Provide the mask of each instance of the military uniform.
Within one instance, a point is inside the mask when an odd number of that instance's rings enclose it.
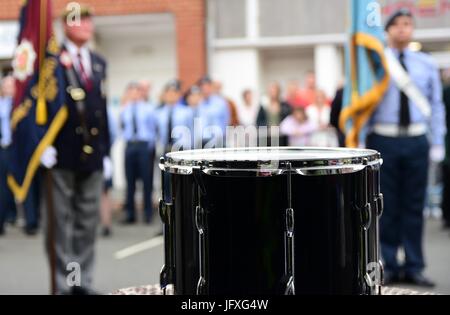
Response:
[[[446,139],[446,148],[447,156],[445,161],[443,165],[443,172],[444,172],[443,176],[444,186],[442,206],[443,213],[444,227],[446,228],[450,228],[450,134],[447,134]],[[450,85],[444,88],[444,94],[443,98],[446,108],[446,118],[447,130],[450,130]]]
[[[424,224],[423,213],[425,202],[429,163],[430,158],[443,147],[446,130],[445,125],[445,110],[442,100],[442,88],[437,67],[431,57],[421,52],[414,52],[407,48],[400,51],[392,47],[385,51],[396,58],[399,66],[409,76],[411,81],[429,104],[431,114],[428,118],[424,113],[417,98],[411,98],[392,80],[383,99],[370,119],[369,126],[370,132],[367,139],[367,147],[381,152],[384,161],[381,176],[381,188],[384,195],[385,209],[380,222],[380,238],[382,254],[385,266],[385,280],[392,282],[401,279],[405,281],[426,286],[433,286],[431,282],[422,275],[425,265],[423,246],[423,236]],[[386,27],[387,31],[397,18],[404,16],[413,17],[409,11],[401,10],[393,15],[388,22]],[[401,265],[396,254],[401,246],[405,252],[405,262]],[[395,69],[391,67],[390,71],[393,78]]]
[[[4,234],[4,224],[9,212],[15,209],[14,197],[13,196],[7,185],[7,173],[8,171],[7,166],[9,163],[10,156],[9,147],[11,143],[10,114],[11,116],[12,98],[0,98],[0,235]]]
[[[81,289],[86,291],[91,290],[94,259],[94,247],[99,216],[100,199],[103,185],[103,160],[109,154],[110,146],[110,137],[107,114],[107,103],[104,91],[104,84],[106,77],[106,63],[103,58],[84,47],[79,49],[72,43],[67,41],[62,49],[60,60],[65,69],[66,91],[66,103],[69,113],[67,122],[60,132],[54,144],[57,154],[57,163],[54,168],[50,170],[53,183],[53,201],[55,210],[54,219],[55,224],[54,231],[56,258],[56,284],[58,293],[70,293],[75,289],[68,286],[66,278],[71,270],[66,270],[69,263],[78,263],[81,271]],[[46,198],[48,194],[43,192],[43,207],[47,206],[48,202]]]
[[[136,183],[138,179],[142,180],[144,188],[144,210],[146,223],[151,223],[153,212],[152,196],[153,186],[153,170],[155,155],[155,151],[157,127],[157,119],[154,110],[151,105],[142,101],[128,104],[121,115],[122,134],[126,142],[125,159],[125,169],[127,184],[127,200],[126,204],[127,216],[124,223],[130,224],[135,223],[136,219],[135,199]]]

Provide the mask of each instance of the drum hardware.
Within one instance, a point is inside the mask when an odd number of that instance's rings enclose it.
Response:
[[[166,289],[169,284],[173,283],[174,276],[173,257],[172,258],[173,253],[171,249],[173,246],[173,241],[169,233],[166,234],[166,230],[164,233],[167,237],[168,236],[166,244],[166,262],[161,271],[160,276],[160,281],[162,289],[165,296]],[[159,208],[160,216],[165,227],[169,228],[172,224],[173,204],[166,203],[161,198]]]
[[[378,222],[382,215],[384,210],[384,195],[380,192],[381,188],[380,183],[380,177],[379,166],[378,171],[376,177],[373,178],[376,179],[374,186],[373,192],[374,198],[374,204],[376,211]],[[376,290],[376,294],[381,295],[382,293],[382,287],[384,279],[384,266],[382,260],[380,259],[381,255],[380,253],[379,238],[379,227],[376,223],[376,235],[377,241],[375,246],[377,255],[376,259],[378,264],[379,272],[379,279],[376,279],[380,282],[375,283]],[[371,168],[374,172],[376,170],[376,166],[372,165]]]
[[[199,235],[198,245],[199,251],[199,278],[197,286],[197,295],[205,295],[207,287],[206,270],[206,214],[203,203],[203,199],[205,195],[205,187],[201,177],[204,169],[203,165],[200,163],[199,167],[193,170],[194,179],[196,183],[196,195],[197,199],[196,201],[197,205],[195,208],[195,225]]]
[[[287,181],[287,193],[288,207],[285,212],[285,265],[285,273],[288,280],[284,294],[287,295],[295,295],[295,288],[294,281],[295,277],[294,266],[294,210],[292,207],[292,174],[293,172],[292,165],[289,161],[286,165]]]
[[[370,294],[370,289],[375,285],[370,276],[368,268],[370,262],[369,259],[369,247],[368,243],[369,233],[369,229],[372,223],[372,217],[371,213],[372,209],[369,196],[368,197],[369,170],[369,162],[367,158],[363,158],[363,164],[365,168],[363,172],[363,205],[360,209],[361,223],[361,237],[362,255],[363,257],[362,262],[363,278],[363,283],[362,287],[365,288],[366,293]]]
[[[161,219],[164,225],[165,253],[165,262],[160,273],[160,282],[163,293],[163,295],[166,295],[169,285],[173,284],[175,279],[174,248],[174,230],[173,232],[174,224],[174,204],[170,202],[166,202],[168,196],[164,196],[164,188],[163,191],[163,197],[160,201],[159,206],[159,211]],[[164,172],[162,172],[162,187],[165,187]],[[161,163],[164,163],[164,159],[161,159]]]
[[[384,284],[384,266],[382,261],[381,258],[378,262],[379,269],[380,273],[380,283],[376,286],[378,286],[377,294],[380,295],[382,295],[382,288]]]
[[[376,203],[378,217],[381,218],[382,215],[384,210],[384,196],[381,192],[375,199],[375,205]]]

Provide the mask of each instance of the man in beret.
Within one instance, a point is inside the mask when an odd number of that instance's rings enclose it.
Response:
[[[414,25],[413,15],[409,10],[401,9],[388,18],[386,25],[388,44],[386,55],[390,57],[389,70],[392,78],[387,92],[370,120],[371,131],[367,140],[367,147],[381,152],[384,162],[381,174],[381,189],[384,195],[385,207],[380,224],[380,235],[382,254],[385,266],[385,285],[401,282],[432,288],[435,284],[423,275],[425,264],[422,242],[424,226],[423,212],[425,205],[429,160],[442,161],[445,154],[444,137],[446,132],[445,121],[445,110],[442,100],[442,88],[437,67],[430,56],[423,53],[410,50],[409,46],[413,37]],[[404,248],[405,262],[401,266],[397,258],[399,248]],[[408,80],[407,88],[401,83],[401,78]],[[412,86],[416,93],[411,93]],[[400,79],[398,73],[403,73]]]
[[[50,231],[54,234],[54,245],[47,248],[50,260],[54,259],[56,266],[56,294],[82,295],[95,294],[92,288],[96,232],[99,220],[100,199],[103,185],[103,167],[108,158],[110,147],[110,140],[105,91],[106,63],[103,58],[90,50],[88,46],[94,35],[94,26],[91,10],[87,7],[82,7],[80,19],[70,20],[70,12],[63,13],[63,22],[65,38],[60,57],[60,61],[65,70],[66,90],[66,103],[69,113],[67,121],[58,136],[53,146],[46,149],[40,163],[50,172],[52,180],[52,199],[48,199],[48,186],[43,192],[43,207],[48,206],[52,201],[54,210],[53,226],[47,227],[46,244],[51,246]],[[71,281],[70,274],[79,267],[79,281]]]

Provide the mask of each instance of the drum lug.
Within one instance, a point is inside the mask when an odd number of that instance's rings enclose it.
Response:
[[[382,215],[384,210],[384,197],[382,193],[380,193],[376,199],[377,213],[379,219]]]
[[[365,283],[368,289],[369,292],[371,290],[368,288],[373,288],[375,285],[374,281],[373,281],[368,273],[366,273],[364,277]]]
[[[171,203],[166,203],[164,200],[160,199],[159,206],[159,212],[161,219],[164,224],[168,224],[169,222],[169,216],[171,215],[171,211],[173,207],[173,204]]]
[[[206,295],[206,280],[202,277],[200,277],[200,278],[197,285],[197,295]]]
[[[196,207],[195,215],[195,219],[196,227],[200,235],[203,235],[205,226],[204,225],[204,209],[199,206]]]
[[[286,210],[286,227],[287,237],[291,238],[293,237],[294,229],[294,210],[291,208],[290,208]]]
[[[378,295],[382,295],[382,288],[384,284],[384,265],[382,261],[380,260],[379,259],[380,275],[380,282],[378,286]]]
[[[286,287],[286,292],[285,290],[284,295],[295,295],[295,288],[294,277],[290,277]]]
[[[372,221],[372,207],[370,203],[368,203],[360,210],[362,210],[360,214],[361,214],[361,220],[362,228],[366,231],[370,228]]]
[[[174,275],[175,273],[173,251],[174,246],[173,235],[173,225],[172,221],[173,211],[173,203],[167,203],[161,199],[159,205],[159,211],[164,227],[165,254],[165,262],[161,270],[160,275],[160,284],[164,294],[168,286],[174,283]]]

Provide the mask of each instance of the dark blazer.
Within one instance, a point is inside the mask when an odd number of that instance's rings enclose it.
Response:
[[[447,133],[446,138],[447,160],[447,164],[450,164],[450,85],[448,85],[444,87],[443,96],[443,100],[446,110],[446,124],[448,132]]]
[[[104,59],[91,51],[92,75],[93,88],[88,92],[81,83],[80,79],[77,74],[78,86],[84,90],[86,94],[85,105],[85,119],[88,131],[90,134],[91,140],[89,145],[93,148],[93,153],[82,159],[82,149],[85,144],[83,139],[80,116],[76,107],[76,103],[67,90],[66,93],[66,101],[69,111],[69,116],[67,122],[60,132],[55,142],[55,147],[58,153],[58,162],[55,168],[87,173],[103,170],[103,158],[109,155],[111,144],[108,122],[107,109],[107,101],[104,89],[104,83],[106,79],[106,69],[107,65]],[[69,86],[69,81],[66,72],[65,76],[66,86]]]
[[[268,126],[268,118],[267,111],[263,108],[265,107],[261,106],[257,118],[257,126],[259,127],[263,126],[264,127]],[[281,101],[281,108],[280,115],[279,119],[280,123],[292,113],[292,108],[288,103],[284,102]],[[285,136],[280,134],[279,145],[282,146],[288,146],[288,137]],[[272,145],[270,141],[270,135],[269,138],[267,142],[268,145]]]
[[[344,92],[343,88],[339,88],[341,89],[337,90],[336,95],[331,105],[330,124],[334,127],[335,127],[338,132],[339,143],[341,147],[345,147],[345,136],[341,131],[339,127],[339,124],[340,114],[342,110],[343,104],[343,96]]]
[[[267,111],[263,108],[265,107],[261,106],[257,118],[257,126],[267,126],[268,124],[268,120]],[[284,102],[279,102],[281,103],[280,122],[281,123],[285,118],[291,114],[292,110],[291,106],[288,103]]]

